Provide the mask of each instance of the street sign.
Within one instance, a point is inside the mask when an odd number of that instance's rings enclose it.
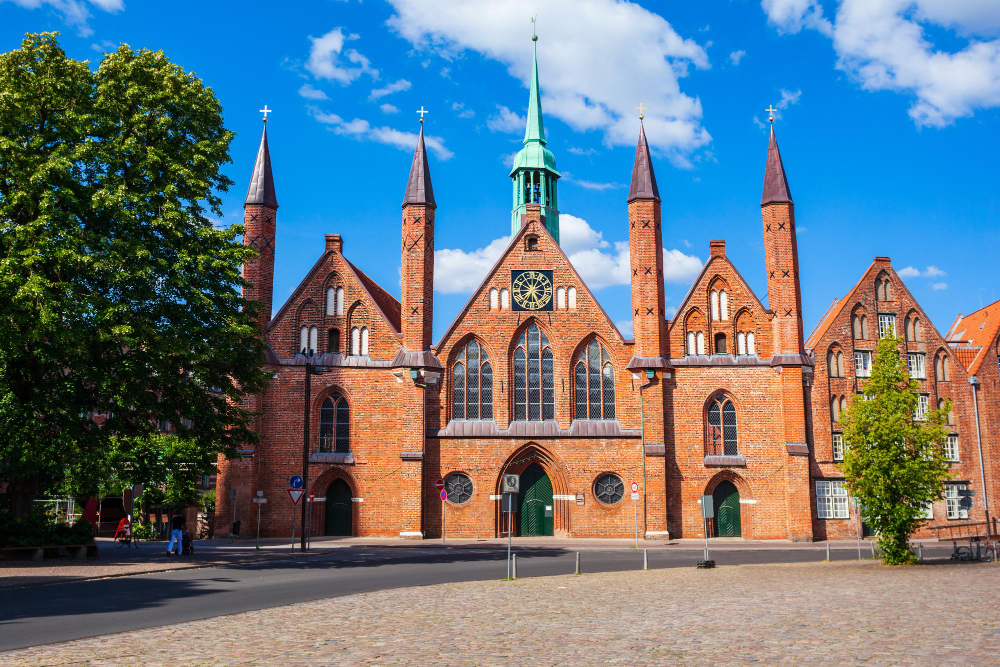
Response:
[[[632,482],[634,483],[631,483],[631,491],[633,494],[638,492],[638,485],[636,482]]]
[[[639,493],[635,492],[631,493],[631,499],[634,500],[638,500],[639,498]]]
[[[264,492],[263,490],[259,490],[256,492],[256,496],[258,497],[262,497],[264,496]]]
[[[510,493],[515,494],[519,493],[519,475],[513,474],[504,474],[502,481],[502,493],[506,494]]]
[[[444,489],[445,483],[443,479],[438,479],[435,483],[435,487],[439,490],[440,490]]]
[[[440,492],[440,497],[442,501],[446,500],[448,495],[446,490],[442,489]]]
[[[300,489],[293,488],[287,490],[290,497],[294,505],[298,505],[297,504],[305,492]]]
[[[268,502],[266,498],[262,497],[257,497],[252,500],[252,502],[261,504],[265,504]]]
[[[314,494],[311,493],[308,498],[309,503],[310,502],[314,502],[315,498]]]
[[[504,493],[502,497],[502,511],[506,513],[516,513],[516,504],[517,494],[511,493]]]
[[[701,501],[703,518],[710,518],[714,517],[714,500],[712,495],[703,495]]]
[[[301,489],[303,485],[303,477],[300,475],[293,475],[289,481],[289,486],[293,489]]]

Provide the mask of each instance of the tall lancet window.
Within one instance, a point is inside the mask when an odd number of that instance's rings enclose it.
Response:
[[[518,340],[513,356],[514,394],[514,420],[554,420],[554,366],[552,349],[546,334],[541,331],[536,323],[532,322],[522,333]]]
[[[493,419],[492,405],[493,399],[493,372],[488,353],[477,341],[472,340],[458,352],[452,371],[452,404],[453,408],[452,419]]]
[[[578,355],[574,368],[575,400],[575,419],[615,419],[614,370],[610,356],[604,346],[594,339]]]

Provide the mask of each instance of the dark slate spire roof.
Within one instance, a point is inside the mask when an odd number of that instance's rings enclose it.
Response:
[[[265,124],[259,149],[247,194],[245,205],[263,205],[278,209],[278,204],[275,192]]]
[[[421,126],[404,197],[403,206],[411,204],[422,204],[432,206],[436,206],[433,193],[429,167],[426,154],[423,130],[423,124]]]
[[[640,131],[635,158],[628,201],[641,200],[651,200],[660,201],[658,190],[643,125],[640,121]]]
[[[792,203],[790,191],[781,159],[772,123],[766,163],[761,205],[773,203]]]

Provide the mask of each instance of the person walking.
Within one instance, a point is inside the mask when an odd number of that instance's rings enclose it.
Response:
[[[186,522],[185,518],[181,512],[175,512],[171,524],[172,527],[170,540],[168,544],[167,551],[168,555],[172,553],[175,542],[176,540],[177,555],[183,554],[183,528]]]

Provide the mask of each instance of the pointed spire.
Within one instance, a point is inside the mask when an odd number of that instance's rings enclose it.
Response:
[[[244,205],[263,205],[278,209],[278,204],[275,192],[265,124],[258,153]]]
[[[425,146],[422,121],[404,197],[403,206],[414,204],[420,204],[432,206],[436,206],[433,193],[430,173]]]
[[[660,201],[658,190],[643,125],[640,120],[640,131],[634,163],[628,202],[639,200],[651,200]]]
[[[523,143],[527,144],[533,141],[538,142],[543,145],[546,143],[544,131],[539,89],[539,81],[537,63],[537,36],[533,34],[533,60],[532,77],[530,87],[529,105],[527,118],[526,131]]]
[[[766,162],[762,200],[761,205],[773,203],[792,203],[790,191],[780,155],[772,123],[770,133],[770,137]]]

